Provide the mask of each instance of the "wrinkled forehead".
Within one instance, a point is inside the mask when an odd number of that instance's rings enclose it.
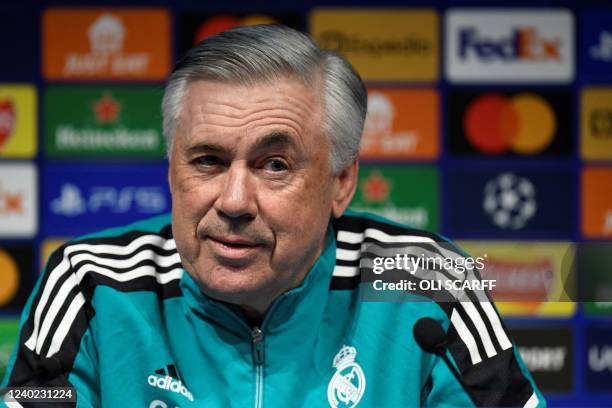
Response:
[[[191,106],[204,103],[214,103],[218,102],[229,103],[246,108],[250,104],[267,102],[279,105],[297,103],[299,107],[315,110],[319,106],[322,99],[314,86],[306,84],[293,78],[281,78],[277,80],[263,80],[256,82],[246,82],[248,83],[226,81],[198,80],[188,83],[185,94],[185,103]]]
[[[233,83],[226,81],[197,80],[188,84],[185,93],[179,118],[179,127],[183,127],[181,134],[197,128],[211,130],[225,128],[228,132],[234,129],[250,129],[269,126],[286,127],[288,131],[300,135],[312,133],[318,137],[322,137],[323,107],[323,98],[317,86],[308,86],[293,78],[282,78],[275,81],[263,81],[252,83]]]

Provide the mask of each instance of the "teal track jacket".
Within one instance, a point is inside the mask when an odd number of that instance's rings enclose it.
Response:
[[[363,243],[405,242],[409,246],[414,236],[430,240],[426,250],[436,253],[441,236],[408,228],[368,214],[349,212],[329,225],[324,250],[299,288],[292,289],[274,301],[260,327],[250,327],[238,308],[207,298],[181,265],[167,215],[74,240],[62,246],[51,257],[23,313],[18,342],[2,386],[72,386],[77,390],[77,407],[148,407],[153,408],[196,407],[353,407],[396,408],[400,407],[503,406],[540,407],[547,405],[524,366],[493,305],[467,295],[473,302],[438,302],[433,299],[415,302],[375,302],[362,300],[359,270]],[[414,340],[413,326],[422,317],[432,317],[447,331],[448,345],[446,353],[468,387],[466,392],[440,357],[423,351]],[[24,403],[12,406],[43,406]]]

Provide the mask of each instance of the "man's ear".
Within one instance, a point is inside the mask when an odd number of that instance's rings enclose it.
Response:
[[[175,149],[171,149],[171,151],[166,153],[168,165],[168,169],[167,178],[168,184],[170,191],[170,193],[172,193],[173,187],[173,164],[177,159],[174,157]],[[174,143],[174,141],[171,142]]]
[[[348,206],[354,195],[357,187],[358,165],[358,161],[354,160],[350,165],[346,167],[334,177],[334,197],[332,203],[332,213],[334,217],[339,218]]]
[[[167,176],[168,185],[169,187],[171,193],[172,191],[172,186],[173,188],[172,182],[172,178],[170,162],[170,158],[169,157],[168,162],[169,162]]]

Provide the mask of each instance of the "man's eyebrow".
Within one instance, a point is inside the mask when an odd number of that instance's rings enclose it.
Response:
[[[295,147],[297,146],[293,138],[287,133],[280,131],[275,131],[258,139],[250,150],[253,151],[260,151],[278,147]],[[205,142],[203,143],[199,143],[187,148],[187,154],[190,155],[201,153],[207,153],[226,154],[231,153],[234,149],[215,143]]]
[[[271,133],[260,138],[255,144],[252,149],[254,151],[259,151],[269,149],[276,147],[297,147],[294,139],[287,133],[280,131],[276,131]]]
[[[192,154],[205,152],[212,153],[226,153],[231,151],[225,147],[218,144],[212,143],[200,143],[195,145],[188,148],[187,151],[188,154]]]

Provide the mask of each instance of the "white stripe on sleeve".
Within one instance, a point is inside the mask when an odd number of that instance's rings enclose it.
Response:
[[[475,340],[473,336],[467,327],[459,314],[455,308],[451,315],[451,322],[457,331],[459,336],[466,346],[469,352],[472,364],[476,365],[482,361],[482,359],[479,353]]]

